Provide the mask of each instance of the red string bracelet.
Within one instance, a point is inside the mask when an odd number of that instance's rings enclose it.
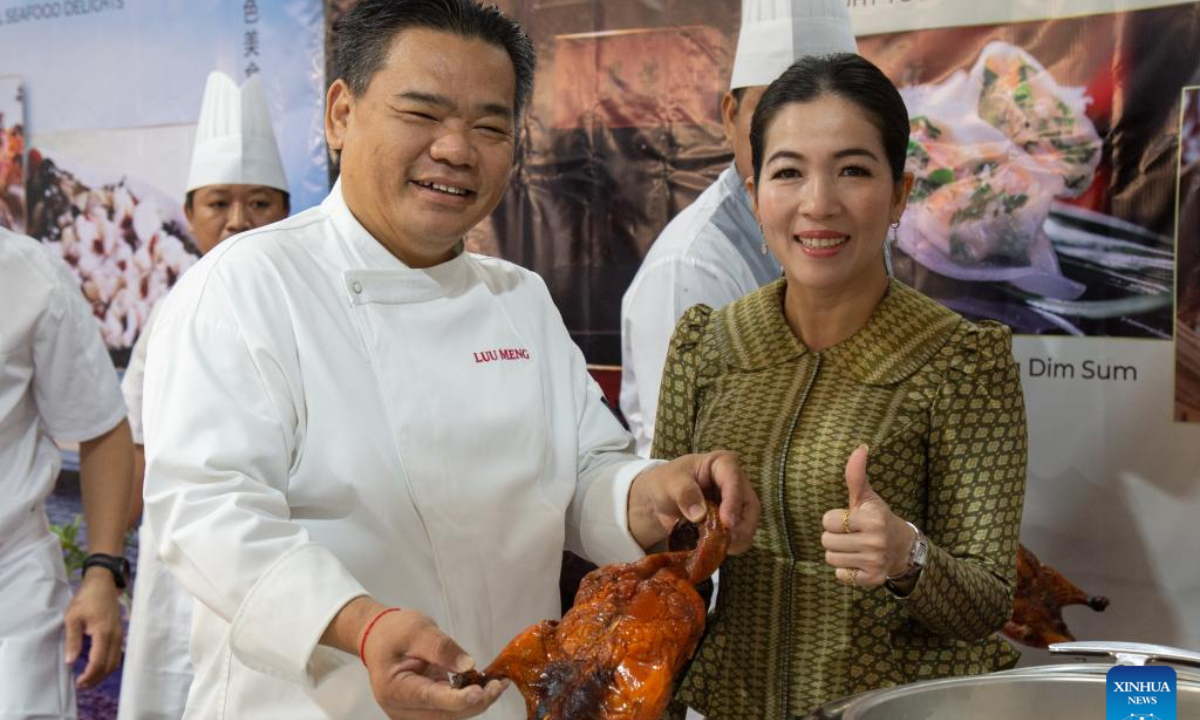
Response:
[[[366,664],[364,653],[366,643],[370,633],[377,622],[386,615],[393,612],[397,612],[402,610],[402,608],[396,607],[390,607],[377,613],[368,624],[364,632],[360,645],[359,654],[360,658],[365,668]]]

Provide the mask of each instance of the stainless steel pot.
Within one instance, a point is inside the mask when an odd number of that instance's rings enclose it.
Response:
[[[1200,668],[1200,654],[1162,646],[1115,642],[1075,642],[1051,646],[1051,652],[1073,655],[1109,656],[1114,662],[1038,666],[977,676],[943,679],[878,690],[833,702],[817,710],[808,720],[1034,720],[1053,718],[1104,718],[1106,698],[1105,676],[1114,664],[1141,665],[1151,662],[1163,662]],[[1182,718],[1200,718],[1200,673],[1177,669],[1177,717]]]

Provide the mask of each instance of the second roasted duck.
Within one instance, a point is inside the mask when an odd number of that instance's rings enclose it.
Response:
[[[1075,640],[1062,617],[1062,607],[1072,605],[1085,605],[1095,611],[1103,611],[1110,603],[1105,597],[1090,597],[1052,567],[1041,563],[1034,553],[1020,544],[1018,555],[1018,582],[1014,600],[1014,609],[1012,617],[1001,632],[1008,637],[1031,647],[1046,648],[1055,643]]]
[[[729,545],[728,530],[720,523],[717,506],[710,501],[705,519],[698,528],[688,523],[678,524],[670,539],[668,552],[650,555],[634,563],[604,566],[588,574],[580,585],[575,604],[560,621],[543,621],[519,634],[482,673],[472,671],[456,677],[457,688],[508,677],[518,688],[526,701],[529,720],[656,720],[663,714],[671,696],[673,678],[694,651],[705,624],[706,606],[694,586],[710,577],[724,559]],[[693,539],[695,549],[681,550]]]

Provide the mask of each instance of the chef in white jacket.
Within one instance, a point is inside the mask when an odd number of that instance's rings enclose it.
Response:
[[[287,218],[290,204],[287,182],[270,117],[265,90],[257,74],[240,86],[221,72],[211,72],[206,82],[186,186],[185,210],[193,238],[203,254],[233,235]],[[121,686],[117,720],[177,720],[182,717],[192,677],[189,647],[192,596],[175,581],[158,556],[152,530],[144,525],[139,533],[139,554]],[[142,510],[142,480],[144,472],[143,388],[147,350],[159,309],[156,305],[135,345],[121,384],[135,445],[135,480],[131,503],[131,527],[136,526]]]
[[[858,51],[844,0],[742,0],[742,17],[729,91],[724,95],[721,108],[724,131],[734,153],[734,162],[690,205],[671,221],[652,245],[621,302],[622,369],[619,405],[637,442],[638,453],[650,455],[661,378],[669,341],[679,317],[691,306],[703,303],[716,309],[781,276],[781,266],[767,250],[743,180],[751,175],[750,124],[755,109],[766,87],[800,56]]]
[[[0,719],[66,720],[76,718],[75,687],[93,687],[120,664],[122,631],[118,595],[125,582],[129,564],[123,559],[124,531],[132,473],[132,445],[116,375],[93,314],[69,269],[57,254],[35,240],[0,228],[0,497],[0,685]],[[90,551],[78,592],[72,597],[58,540],[50,531],[44,506],[60,471],[61,457],[55,441],[79,441],[81,493]],[[72,665],[79,654],[84,634],[92,639],[87,666],[72,683]]]
[[[341,179],[321,206],[223,243],[191,269],[167,300],[150,343],[146,382],[146,515],[165,563],[196,598],[192,636],[193,682],[185,718],[456,718],[479,714],[511,720],[526,716],[519,695],[500,684],[453,690],[444,673],[487,663],[520,629],[559,613],[558,576],[563,545],[599,563],[632,560],[663,539],[676,517],[702,517],[701,489],[715,485],[736,552],[748,548],[760,508],[732,456],[721,452],[657,464],[636,458],[631,439],[608,413],[540,278],[510,263],[463,253],[461,237],[499,203],[511,171],[522,106],[530,96],[534,59],[530,40],[497,10],[466,0],[365,0],[339,22],[332,38],[337,74],[327,97],[326,136],[341,160]]]

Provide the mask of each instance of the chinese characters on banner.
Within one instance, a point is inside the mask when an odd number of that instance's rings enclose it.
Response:
[[[243,57],[246,61],[244,72],[247,78],[261,71],[257,62],[259,55],[259,34],[256,26],[260,20],[260,16],[256,0],[245,0],[243,8],[243,14],[245,25],[243,48]]]

